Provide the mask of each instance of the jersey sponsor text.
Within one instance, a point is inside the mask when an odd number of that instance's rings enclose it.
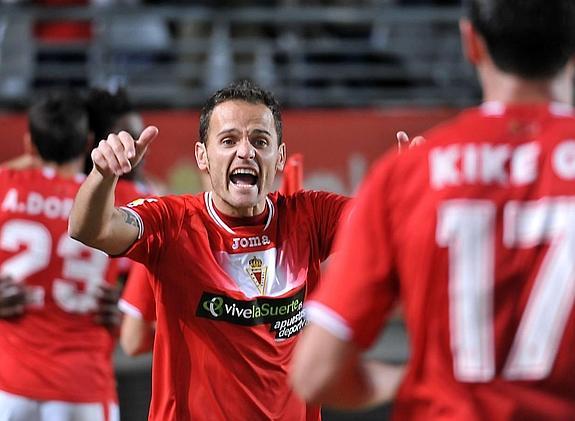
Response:
[[[234,250],[246,248],[251,248],[265,246],[271,243],[270,239],[266,234],[261,236],[243,237],[234,237],[232,241],[232,249]]]

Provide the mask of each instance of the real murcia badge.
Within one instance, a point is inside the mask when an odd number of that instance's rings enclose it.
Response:
[[[267,280],[267,266],[263,265],[262,260],[255,256],[248,261],[249,265],[246,270],[251,279],[254,283],[261,295],[265,295]]]

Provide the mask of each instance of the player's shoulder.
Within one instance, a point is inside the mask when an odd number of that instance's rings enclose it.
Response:
[[[52,168],[47,167],[41,168],[16,169],[7,167],[0,167],[0,181],[4,182],[8,182],[15,186],[17,185],[23,187],[27,185],[33,186],[37,189],[41,189],[45,187],[47,189],[53,189],[60,192],[64,186],[65,191],[76,190],[86,178],[83,174],[78,174],[73,177],[62,177]]]
[[[483,127],[486,118],[490,117],[479,107],[473,107],[462,111],[452,118],[438,124],[426,131],[423,135],[428,142],[426,143],[437,142],[451,142],[467,134],[475,133],[476,129]]]
[[[160,207],[175,210],[195,210],[204,208],[204,203],[203,194],[198,194],[194,195],[188,194],[169,194],[171,195],[157,196],[144,196],[131,201],[126,205],[128,208],[149,207],[155,208]]]
[[[8,167],[0,167],[0,178],[4,179],[21,180],[39,178],[40,170],[35,168],[25,169],[16,169]]]
[[[546,132],[551,136],[555,136],[559,138],[563,138],[568,137],[573,138],[575,135],[575,111],[571,106],[566,104],[553,103],[549,106],[550,122],[551,122]]]
[[[296,208],[308,205],[316,205],[319,203],[333,203],[346,202],[351,198],[337,193],[317,190],[300,190],[296,192],[288,195],[277,192],[270,193],[269,198],[279,208]]]

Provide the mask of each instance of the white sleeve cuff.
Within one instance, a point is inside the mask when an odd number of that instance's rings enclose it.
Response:
[[[118,307],[123,313],[133,317],[139,319],[143,320],[143,316],[140,310],[136,307],[125,300],[121,298],[118,302]]]
[[[316,301],[308,301],[305,306],[306,318],[308,321],[320,326],[327,330],[338,338],[344,341],[349,341],[352,336],[352,331],[344,319],[340,315],[330,308]]]
[[[139,214],[129,207],[123,206],[120,208],[128,212],[133,215],[136,219],[138,224],[138,241],[142,236],[144,231],[144,227],[143,222]]]

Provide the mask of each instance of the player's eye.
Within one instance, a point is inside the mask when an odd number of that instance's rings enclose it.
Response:
[[[253,141],[253,145],[258,148],[262,148],[267,146],[268,144],[268,140],[264,138],[258,138]]]

